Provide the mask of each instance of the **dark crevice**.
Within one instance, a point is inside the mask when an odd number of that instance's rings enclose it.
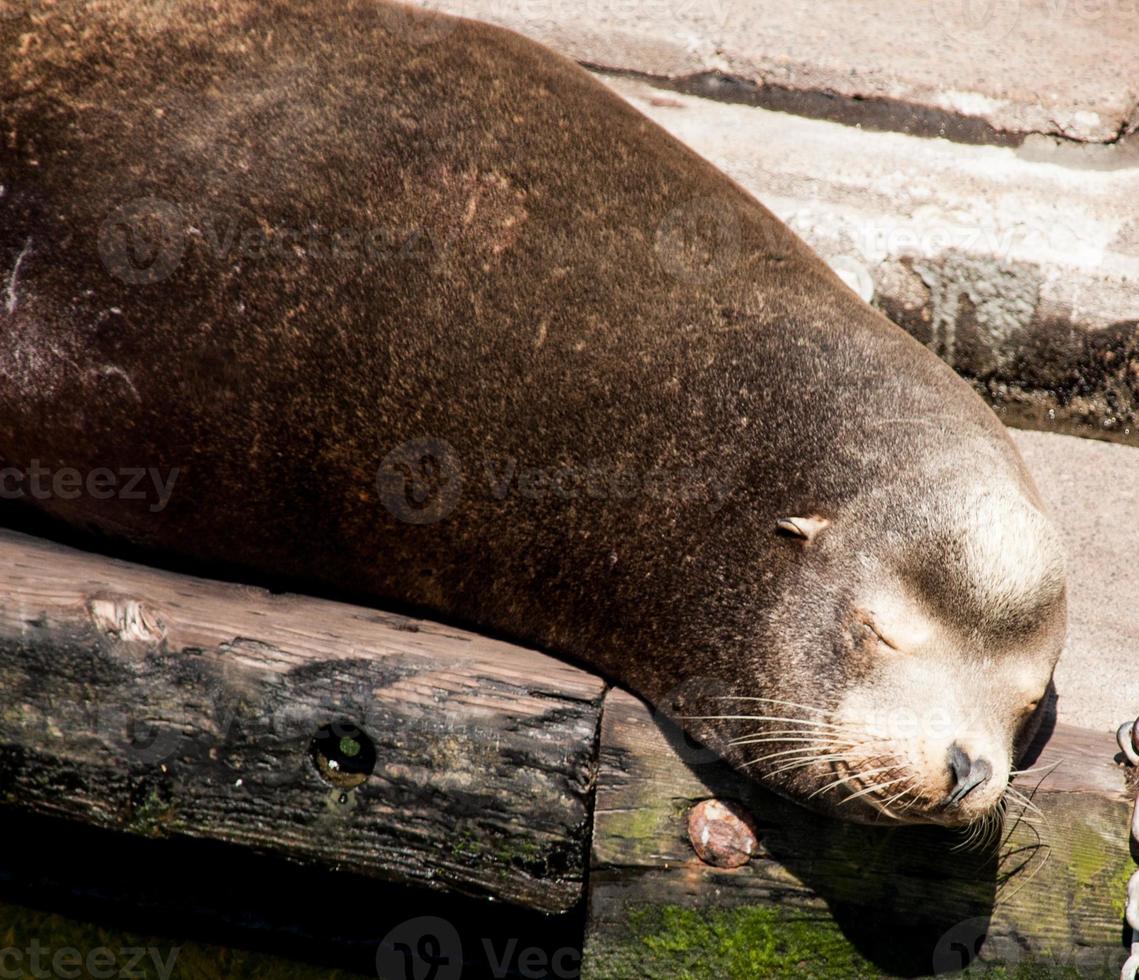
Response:
[[[660,89],[733,104],[741,104],[883,132],[893,132],[927,138],[939,138],[970,145],[993,145],[1019,148],[1030,138],[1046,140],[1058,144],[1059,150],[1102,152],[1132,144],[1139,122],[1139,105],[1132,109],[1111,138],[1100,141],[1080,140],[1058,131],[1007,130],[996,127],[981,117],[964,115],[904,100],[845,94],[827,90],[804,90],[776,84],[757,82],[738,76],[712,71],[672,77],[581,61],[584,68],[603,76],[638,79]],[[1139,146],[1134,153],[1126,153],[1114,166],[1134,165],[1139,154]],[[1093,165],[1105,166],[1100,160],[1092,160]]]
[[[586,807],[584,842],[585,851],[582,865],[583,871],[582,879],[584,902],[585,934],[583,938],[583,946],[588,937],[588,930],[592,917],[590,878],[592,871],[592,846],[597,808],[597,786],[602,765],[602,737],[606,702],[613,687],[607,682],[601,694],[591,754],[592,764],[593,784],[585,795]]]

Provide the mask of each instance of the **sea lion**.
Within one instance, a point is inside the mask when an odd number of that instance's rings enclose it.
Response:
[[[689,730],[778,792],[847,818],[971,824],[999,810],[1013,762],[1052,674],[1065,631],[1065,572],[1056,534],[1015,450],[992,412],[938,358],[859,299],[757,200],[570,62],[508,31],[371,0],[223,0],[201,5],[122,2],[34,5],[0,24],[5,55],[0,212],[0,493],[156,552],[231,563],[426,611],[588,663],[657,704],[677,703]]]

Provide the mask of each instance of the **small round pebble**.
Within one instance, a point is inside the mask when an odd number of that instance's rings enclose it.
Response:
[[[711,799],[703,801],[692,808],[688,818],[688,832],[693,848],[702,862],[715,867],[726,868],[736,868],[747,864],[758,850],[758,836],[751,817],[745,808],[737,802]]]

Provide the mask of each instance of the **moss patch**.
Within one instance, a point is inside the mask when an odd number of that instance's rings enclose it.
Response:
[[[881,973],[857,953],[825,914],[767,906],[749,906],[726,909],[693,909],[676,906],[634,908],[628,912],[626,934],[612,943],[591,937],[587,946],[585,978],[673,977],[677,980],[751,980],[762,977],[794,976],[807,978],[843,976],[844,980],[881,977]]]
[[[599,934],[596,930],[587,938],[582,980],[621,980],[668,977],[678,980],[757,980],[786,977],[855,980],[885,980],[895,977],[862,956],[825,912],[774,905],[698,909],[674,905],[630,907],[623,925]],[[1015,963],[978,962],[954,977],[999,980],[1082,980],[1085,976],[1116,975],[1121,957],[1105,951],[1101,967],[1088,972],[1088,963],[1074,964],[1069,957],[1045,958],[1030,957]]]
[[[1065,966],[1040,962],[1025,962],[1011,966],[981,966],[973,967],[958,975],[962,978],[978,978],[983,977],[987,980],[1086,980],[1087,974],[1073,966]]]

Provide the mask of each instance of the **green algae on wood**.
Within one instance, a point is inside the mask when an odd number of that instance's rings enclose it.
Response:
[[[961,850],[962,835],[932,827],[863,827],[826,819],[770,794],[721,764],[686,757],[637,700],[615,690],[606,697],[591,861],[589,922],[583,974],[586,978],[679,976],[692,980],[741,976],[924,976],[945,974],[1023,980],[1115,975],[1127,952],[1122,943],[1122,903],[1132,864],[1128,847],[1130,802],[1109,734],[1063,729],[1054,735],[1037,765],[1065,762],[1038,788],[1033,802],[1043,813],[1012,814],[1001,835],[982,850]],[[751,810],[759,830],[759,846],[750,864],[729,871],[699,863],[687,838],[685,814],[691,805],[712,797],[739,800]]]
[[[701,980],[712,977],[722,980],[753,980],[764,977],[841,977],[847,980],[881,977],[881,973],[857,953],[826,914],[814,910],[772,906],[699,909],[667,905],[634,907],[628,910],[625,932],[600,936],[593,934],[587,941],[582,980],[614,980],[641,977],[669,977],[678,980]]]

